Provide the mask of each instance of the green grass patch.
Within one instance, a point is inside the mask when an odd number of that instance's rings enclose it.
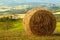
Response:
[[[59,32],[60,34],[60,22],[57,22],[55,32]]]
[[[13,19],[5,18],[1,18],[0,21],[0,30],[23,30],[22,19]]]

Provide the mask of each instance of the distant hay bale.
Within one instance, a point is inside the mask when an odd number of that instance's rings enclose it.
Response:
[[[28,34],[39,36],[44,36],[51,35],[54,31],[56,27],[56,19],[54,15],[50,12],[46,10],[40,8],[36,8],[34,9],[33,9],[27,12],[23,20],[23,22],[25,29]]]

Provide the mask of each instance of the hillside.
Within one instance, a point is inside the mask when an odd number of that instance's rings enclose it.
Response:
[[[17,19],[22,18],[23,19],[25,15],[26,14],[7,14],[5,15],[1,15],[0,18],[7,17],[14,19]],[[55,12],[57,13],[53,13],[56,17],[57,20],[60,21],[60,12]]]

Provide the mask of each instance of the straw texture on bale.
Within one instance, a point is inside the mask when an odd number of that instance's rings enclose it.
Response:
[[[23,20],[23,22],[25,29],[28,34],[39,36],[51,35],[54,31],[56,26],[56,19],[54,15],[50,12],[46,10],[40,8],[37,8],[33,9],[27,12]]]

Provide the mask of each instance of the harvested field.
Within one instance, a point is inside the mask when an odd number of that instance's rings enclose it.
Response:
[[[20,30],[16,31],[17,30],[13,31],[0,31],[0,40],[60,40],[60,34],[58,34],[56,33],[50,36],[47,36],[35,37],[31,35],[32,36],[28,36],[25,31],[18,31]],[[59,35],[59,36],[58,37],[58,35]]]

